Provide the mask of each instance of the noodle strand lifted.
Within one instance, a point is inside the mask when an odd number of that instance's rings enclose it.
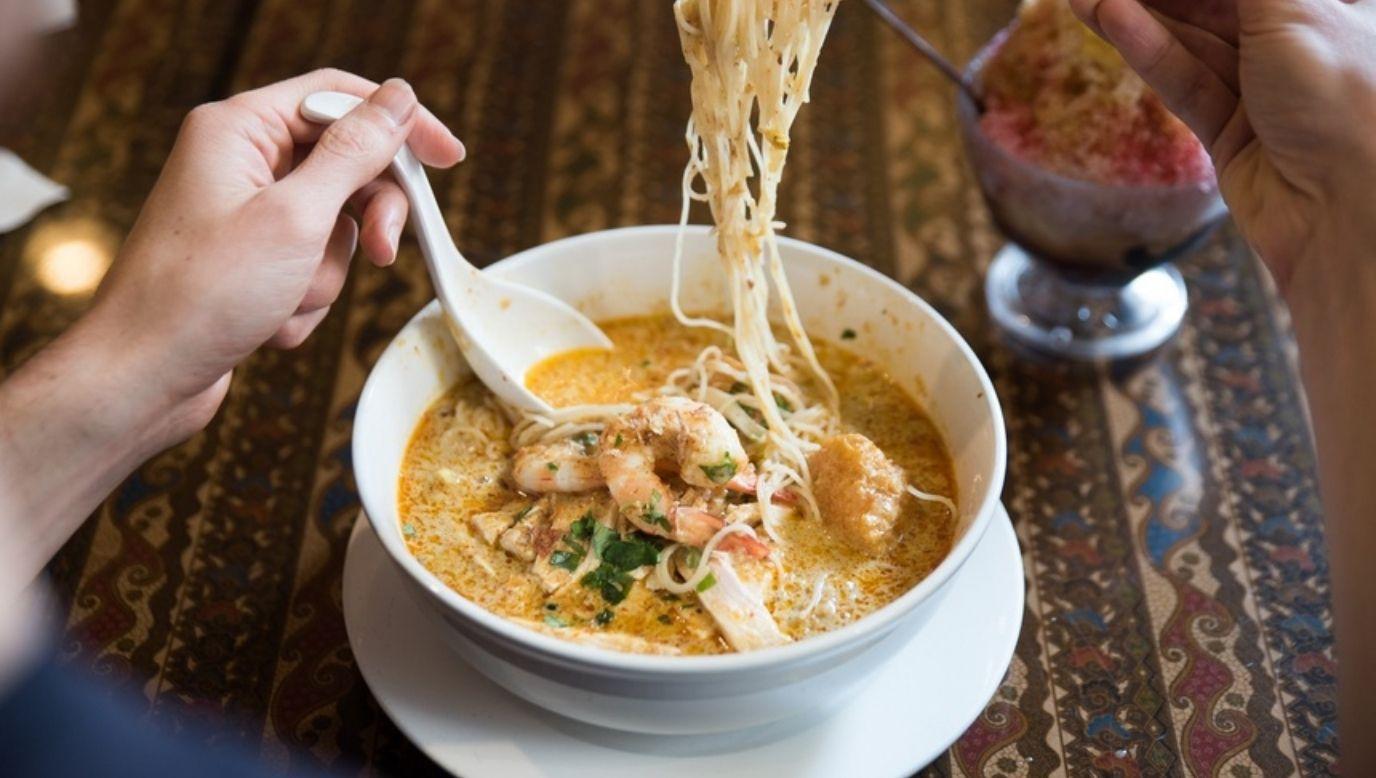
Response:
[[[521,411],[460,385],[449,407],[427,416],[440,435],[418,433],[424,445],[439,440],[436,475],[401,481],[452,525],[450,503],[431,499],[425,485],[471,500],[460,541],[479,572],[469,583],[492,594],[485,606],[525,624],[576,642],[648,653],[764,649],[850,623],[903,592],[940,562],[958,508],[951,498],[916,487],[915,476],[937,492],[954,492],[949,458],[931,422],[879,365],[845,349],[824,349],[825,369],[804,327],[781,258],[776,210],[794,122],[804,102],[839,0],[675,0],[673,7],[691,83],[692,113],[684,134],[689,153],[681,181],[683,201],[674,249],[670,299],[674,320],[659,316],[605,322],[614,351],[566,351],[532,368],[525,382],[554,406],[542,412]],[[719,299],[687,312],[680,297],[688,218],[693,201],[707,202],[715,228],[716,274],[729,292],[730,321],[713,318]],[[847,392],[846,419],[830,369]],[[412,527],[407,537],[436,536],[431,527]]]
[[[803,326],[783,269],[775,237],[778,188],[787,157],[791,127],[807,95],[817,60],[839,0],[677,0],[674,5],[684,55],[692,73],[692,116],[685,135],[690,154],[684,176],[680,235],[674,258],[673,311],[682,324],[729,331],[743,372],[743,383],[750,389],[768,441],[761,473],[769,488],[794,481],[811,513],[813,505],[807,459],[821,435],[833,431],[840,403],[834,384],[819,362]],[[691,200],[706,200],[712,213],[719,254],[729,273],[734,322],[730,325],[685,315],[678,298],[683,232]],[[808,407],[786,416],[776,399],[776,384],[801,371],[811,376],[824,393],[825,413],[808,413]],[[790,346],[777,341],[769,319],[770,287],[774,290]]]

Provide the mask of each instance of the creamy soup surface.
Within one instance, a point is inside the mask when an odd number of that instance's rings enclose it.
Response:
[[[408,445],[398,489],[403,535],[416,558],[455,591],[493,612],[550,634],[632,652],[702,654],[731,652],[732,647],[693,591],[680,594],[652,590],[634,578],[618,603],[597,582],[563,581],[556,589],[472,522],[472,516],[508,510],[513,518],[536,500],[511,484],[512,427],[491,394],[475,379],[456,384],[427,411]],[[894,600],[928,575],[950,551],[956,519],[943,504],[905,497],[890,540],[880,552],[846,543],[828,524],[790,511],[777,523],[779,538],[770,557],[745,579],[761,583],[764,601],[780,630],[794,641],[848,624]],[[556,407],[633,402],[660,387],[673,370],[690,364],[706,345],[727,345],[717,332],[683,327],[669,316],[605,321],[600,325],[616,345],[612,352],[569,352],[538,365],[526,379],[529,387]],[[840,389],[842,431],[864,434],[921,490],[955,498],[954,466],[939,432],[917,403],[874,364],[834,345],[818,342],[819,358]],[[858,340],[846,347],[864,349]]]

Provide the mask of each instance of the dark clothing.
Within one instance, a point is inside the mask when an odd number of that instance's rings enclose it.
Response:
[[[99,681],[48,657],[0,699],[0,775],[21,778],[146,778],[150,776],[194,776],[198,778],[245,778],[271,774],[253,755],[220,747],[210,750],[188,737],[174,737],[158,731],[133,704],[102,688]]]

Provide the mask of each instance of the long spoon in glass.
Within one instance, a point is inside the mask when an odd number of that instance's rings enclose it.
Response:
[[[915,49],[969,97],[978,112],[984,113],[984,102],[977,87],[971,80],[935,49],[933,45],[906,23],[882,0],[864,0],[870,9],[891,27]]]

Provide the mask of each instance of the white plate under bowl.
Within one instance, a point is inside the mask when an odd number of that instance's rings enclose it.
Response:
[[[910,774],[941,755],[975,720],[1001,683],[1013,653],[1023,617],[1024,587],[1020,550],[1008,515],[1002,507],[957,576],[965,579],[940,600],[925,627],[871,676],[868,688],[831,716],[806,722],[790,721],[746,733],[686,737],[642,735],[596,728],[551,714],[508,693],[467,665],[446,643],[441,621],[418,605],[365,519],[356,522],[347,550],[343,584],[344,615],[350,644],[365,681],[391,719],[421,750],[442,767],[465,778],[541,776],[692,776],[897,776]]]

